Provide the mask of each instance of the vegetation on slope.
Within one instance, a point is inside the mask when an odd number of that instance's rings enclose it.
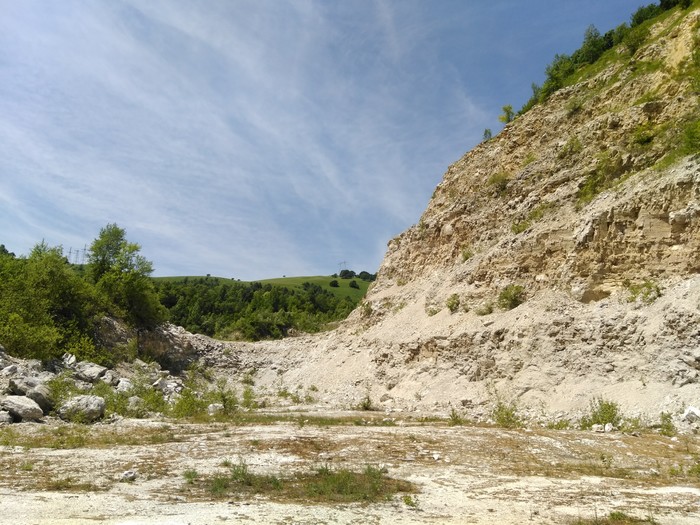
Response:
[[[152,264],[139,254],[140,246],[127,241],[125,231],[113,223],[101,230],[99,237],[91,244],[87,266],[83,269],[70,264],[64,255],[61,247],[50,247],[44,242],[38,243],[27,257],[17,257],[0,245],[0,343],[12,354],[22,357],[46,360],[59,357],[65,352],[70,352],[82,359],[90,359],[105,363],[112,362],[120,357],[106,354],[99,346],[96,328],[100,319],[107,315],[124,319],[131,326],[137,329],[152,328],[166,320],[167,312],[160,304],[151,280]]]
[[[629,25],[625,22],[602,35],[595,26],[591,25],[585,30],[582,46],[570,55],[564,54],[556,54],[552,62],[545,69],[545,80],[542,85],[532,84],[532,96],[519,111],[518,115],[523,114],[537,104],[545,101],[554,93],[563,87],[580,80],[579,75],[583,69],[598,62],[606,52],[621,44],[624,46],[629,55],[633,55],[648,37],[649,29],[649,21],[674,8],[687,9],[693,4],[693,0],[660,0],[660,4],[651,4],[639,7],[631,16]]]
[[[306,277],[271,279],[263,282],[243,282],[210,277],[169,279],[156,279],[155,283],[162,303],[170,312],[170,320],[192,332],[227,339],[259,340],[280,338],[288,335],[291,330],[318,332],[332,322],[344,319],[355,307],[366,291],[372,275],[362,271],[361,276],[367,275],[367,280],[335,276],[323,277]]]

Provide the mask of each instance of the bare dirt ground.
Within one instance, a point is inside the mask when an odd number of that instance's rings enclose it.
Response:
[[[277,524],[472,523],[476,524],[531,523],[556,524],[601,517],[615,510],[639,518],[652,518],[661,525],[700,523],[700,441],[697,436],[664,437],[648,431],[637,437],[620,433],[602,434],[570,430],[520,429],[449,425],[444,421],[422,421],[408,418],[366,420],[367,414],[347,413],[341,421],[302,414],[283,420],[243,424],[230,422],[190,424],[126,419],[87,427],[69,424],[22,424],[0,429],[0,524],[214,524],[232,522]],[[220,494],[212,489],[212,478],[242,464],[257,474],[272,474],[282,479],[296,472],[310,472],[323,466],[361,471],[367,464],[386,469],[386,476],[414,483],[418,491],[373,503],[328,504],[294,501],[271,494],[239,494],[234,487]],[[127,469],[137,472],[134,482],[120,481]]]

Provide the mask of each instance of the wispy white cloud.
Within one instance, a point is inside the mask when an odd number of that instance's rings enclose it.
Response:
[[[488,55],[491,35],[479,30],[507,12],[495,5],[477,10],[470,3],[367,0],[353,2],[297,1],[293,2],[148,0],[80,1],[0,0],[0,175],[0,242],[24,254],[38,240],[82,248],[108,222],[120,223],[162,274],[210,273],[245,278],[332,272],[338,260],[349,260],[357,270],[377,268],[387,240],[418,219],[444,169],[478,139],[500,105],[501,90],[491,89],[500,67],[476,73],[468,69],[491,60],[506,69],[523,56]],[[546,19],[544,0],[530,8]],[[507,33],[511,42],[524,37],[524,29]]]

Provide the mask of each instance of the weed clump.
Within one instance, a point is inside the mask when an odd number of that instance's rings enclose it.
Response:
[[[505,310],[511,310],[523,303],[526,299],[524,288],[519,285],[511,284],[504,288],[499,295],[498,300],[498,306]]]
[[[590,402],[590,410],[589,414],[582,417],[580,421],[580,427],[584,430],[589,430],[595,424],[603,425],[610,423],[615,427],[619,426],[622,420],[622,414],[619,405],[615,402],[601,398],[596,398]]]

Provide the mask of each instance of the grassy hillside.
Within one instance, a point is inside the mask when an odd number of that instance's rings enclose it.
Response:
[[[320,286],[323,289],[332,293],[337,297],[349,297],[355,302],[359,302],[366,294],[368,288],[371,283],[358,278],[352,279],[344,279],[336,278],[330,276],[306,276],[274,278],[255,281],[238,281],[246,283],[258,282],[262,284],[269,284],[288,288],[301,289],[303,284],[307,282]],[[169,276],[165,277],[155,277],[154,280],[158,282],[173,282],[194,281],[205,279],[220,283],[231,281],[230,279],[220,277],[204,276]],[[330,281],[337,280],[339,285],[338,287],[330,287]],[[354,280],[360,288],[350,288],[350,282]]]
[[[301,288],[303,283],[308,282],[315,284],[339,297],[349,297],[356,303],[365,296],[370,283],[357,278],[353,279],[345,279],[335,278],[331,276],[303,276],[301,277],[287,277],[270,279],[259,281],[264,284],[269,284],[293,288]],[[350,282],[354,280],[360,288],[358,289],[350,287]],[[331,287],[329,283],[335,279],[338,283],[339,287]]]

